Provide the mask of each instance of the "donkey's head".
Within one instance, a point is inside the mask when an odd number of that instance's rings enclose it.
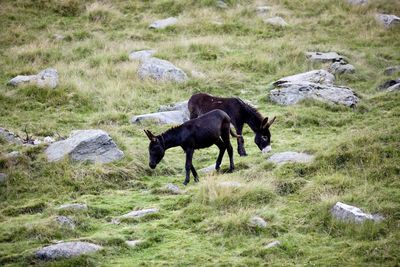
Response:
[[[275,116],[272,120],[268,121],[268,117],[267,117],[265,118],[264,118],[258,131],[255,132],[255,138],[254,140],[257,145],[262,152],[262,153],[266,153],[272,150],[270,143],[271,139],[271,134],[269,128],[275,120],[276,118]]]
[[[164,156],[165,152],[165,148],[164,143],[162,137],[158,137],[153,135],[149,130],[143,130],[146,134],[150,141],[149,148],[149,164],[150,168],[155,169],[157,165],[162,159]]]

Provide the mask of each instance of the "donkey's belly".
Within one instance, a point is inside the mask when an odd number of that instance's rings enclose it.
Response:
[[[211,146],[215,144],[220,137],[218,136],[220,135],[206,135],[208,136],[197,137],[196,140],[195,145],[195,149],[197,149],[206,148]]]

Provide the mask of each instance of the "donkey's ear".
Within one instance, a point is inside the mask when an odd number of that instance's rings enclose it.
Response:
[[[267,128],[268,126],[267,127],[268,123],[268,117],[267,117],[265,118],[264,118],[261,124],[261,125],[262,130],[263,128]]]
[[[276,118],[276,116],[274,116],[272,120],[268,122],[267,126],[268,124],[268,128],[269,127],[273,124]]]
[[[147,136],[150,141],[155,141],[156,139],[154,135],[148,130],[144,130],[144,132],[145,132]]]

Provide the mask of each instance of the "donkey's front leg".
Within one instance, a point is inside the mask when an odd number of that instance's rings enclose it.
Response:
[[[194,151],[194,149],[192,148],[187,148],[189,149],[185,149],[186,156],[186,160],[185,167],[186,175],[185,180],[183,184],[186,185],[189,183],[190,179],[190,172],[192,165],[192,159]]]
[[[243,125],[244,127],[243,123],[242,125],[237,125],[239,126],[235,127],[237,135],[241,135],[239,136],[241,137],[237,138],[238,152],[238,154],[241,156],[247,156],[246,149],[245,151],[244,144],[244,139],[242,135]]]
[[[193,165],[192,164],[191,169],[192,173],[194,177],[194,181],[197,182],[199,182],[199,178],[197,173]]]

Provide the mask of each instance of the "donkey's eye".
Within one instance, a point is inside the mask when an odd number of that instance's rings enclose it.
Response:
[[[265,141],[269,140],[268,139],[268,137],[264,136],[262,136],[262,139]]]

